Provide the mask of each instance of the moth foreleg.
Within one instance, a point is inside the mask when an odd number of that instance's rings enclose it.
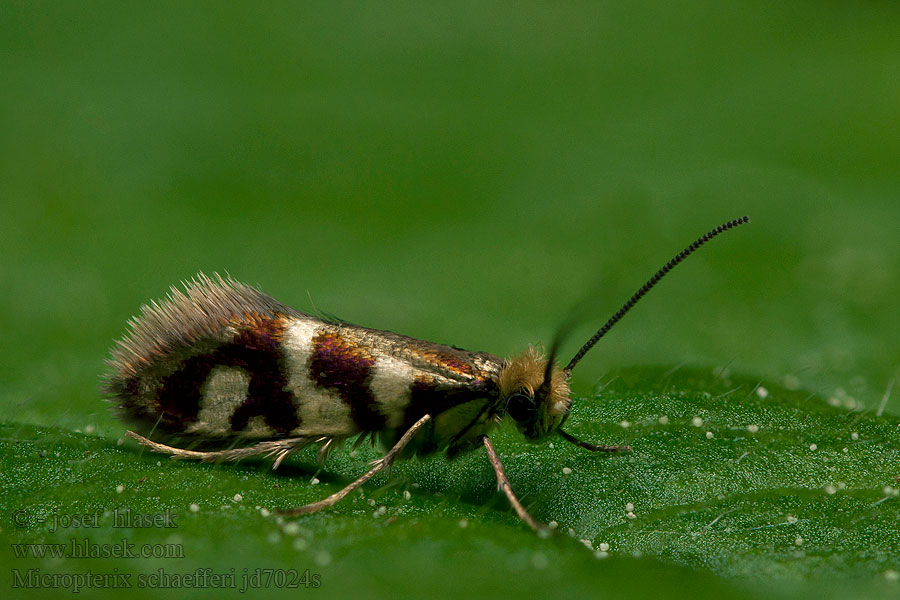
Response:
[[[530,515],[516,496],[506,475],[502,465],[490,440],[485,434],[482,439],[486,449],[490,463],[495,473],[499,489],[503,491],[517,515],[531,527],[538,532],[547,531],[547,527],[537,521]]]
[[[389,468],[397,457],[420,429],[431,419],[430,415],[426,414],[410,427],[397,442],[381,459],[377,460],[369,471],[337,492],[319,501],[288,510],[276,510],[276,514],[295,516],[295,515],[310,514],[334,505],[358,488],[375,475],[386,468]]]

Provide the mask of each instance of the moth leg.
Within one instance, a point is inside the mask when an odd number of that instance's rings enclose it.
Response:
[[[207,462],[216,461],[234,461],[255,456],[263,455],[276,457],[273,468],[277,468],[284,459],[293,452],[315,440],[303,437],[261,442],[253,446],[234,448],[216,451],[195,451],[166,445],[149,439],[132,431],[127,431],[126,436],[131,438],[155,452],[171,455],[172,459],[194,459]]]
[[[377,460],[369,471],[339,491],[319,501],[311,503],[290,510],[275,510],[277,514],[293,516],[313,513],[325,508],[332,506],[358,488],[376,474],[385,469],[390,467],[395,459],[414,436],[432,417],[426,414],[410,427],[397,442],[381,459]]]
[[[560,435],[567,441],[575,445],[590,451],[595,452],[628,453],[632,451],[631,446],[601,445],[592,444],[579,439],[564,431],[559,430]]]
[[[516,496],[506,475],[502,465],[488,436],[484,435],[482,439],[488,455],[489,460],[495,473],[499,489],[503,491],[515,511],[521,520],[525,521],[530,527],[539,532],[547,530],[546,526],[536,521],[527,511]]]

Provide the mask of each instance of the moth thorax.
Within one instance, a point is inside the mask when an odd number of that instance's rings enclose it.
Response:
[[[547,360],[532,346],[525,352],[506,361],[499,378],[501,400],[522,433],[530,439],[535,440],[556,430],[563,422],[567,416],[571,406],[570,391],[566,375],[563,370],[553,365],[549,385],[544,385],[547,371]]]

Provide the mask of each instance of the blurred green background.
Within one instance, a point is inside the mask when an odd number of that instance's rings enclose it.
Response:
[[[575,392],[586,396],[618,369],[634,366],[712,370],[783,385],[865,414],[900,412],[900,390],[890,393],[900,365],[900,197],[900,6],[892,2],[695,2],[432,3],[4,3],[0,9],[0,340],[0,419],[25,440],[24,426],[90,433],[111,449],[123,430],[100,401],[96,387],[109,347],[139,306],[199,271],[229,272],[301,310],[319,309],[356,323],[505,356],[550,338],[575,305],[590,317],[580,321],[564,350],[566,358],[661,264],[702,232],[746,213],[753,223],[723,237],[678,269],[593,351],[574,374]],[[406,534],[372,538],[330,568],[378,594],[390,591],[378,569],[404,571]],[[727,584],[698,560],[682,573],[666,558],[645,557],[619,567],[629,577],[655,571],[659,582],[694,577],[711,591]],[[506,551],[494,528],[446,563],[448,581],[493,554],[478,545]],[[569,580],[576,590],[601,592],[603,580],[584,565],[529,587],[540,593]],[[529,536],[511,519],[500,528],[514,547]],[[266,468],[250,465],[245,472],[269,478]],[[225,550],[219,564],[235,566]]]

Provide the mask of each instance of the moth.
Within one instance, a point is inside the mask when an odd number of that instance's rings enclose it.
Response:
[[[485,352],[475,352],[302,313],[231,277],[198,275],[181,290],[173,286],[166,299],[143,306],[140,315],[129,320],[127,334],[113,346],[103,387],[119,415],[136,426],[126,435],[153,450],[178,459],[235,460],[256,456],[271,457],[276,469],[286,457],[310,444],[318,444],[320,461],[347,439],[377,441],[387,452],[356,480],[322,500],[280,513],[294,515],[311,513],[335,504],[400,458],[444,452],[450,458],[483,446],[501,489],[520,518],[537,531],[542,528],[517,498],[488,435],[505,417],[511,419],[526,439],[537,442],[555,435],[585,449],[598,452],[628,451],[625,446],[595,445],[576,438],[562,429],[572,406],[569,375],[581,359],[659,280],[691,253],[717,235],[749,221],[744,217],[723,224],[702,236],[664,265],[588,340],[565,366],[555,364],[560,335],[546,357],[533,347],[508,360]],[[178,441],[172,446],[149,438],[161,436]]]

